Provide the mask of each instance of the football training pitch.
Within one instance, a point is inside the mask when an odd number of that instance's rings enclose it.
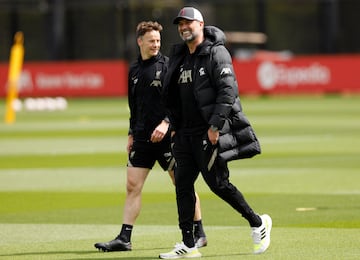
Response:
[[[69,99],[67,110],[47,112],[22,111],[17,113],[17,122],[12,125],[0,124],[0,259],[157,259],[159,254],[170,250],[181,238],[177,223],[177,215],[174,188],[167,174],[156,166],[149,176],[143,191],[143,207],[132,234],[133,251],[104,253],[96,250],[92,244],[113,239],[121,229],[126,176],[126,150],[128,123],[127,98],[105,99]],[[201,198],[203,221],[208,240],[208,246],[199,250],[206,259],[360,259],[360,96],[314,96],[242,97],[244,110],[254,127],[262,146],[263,153],[255,158],[230,162],[231,180],[242,192],[256,212],[270,214],[273,220],[272,241],[269,250],[261,256],[252,256],[252,242],[247,222],[229,206],[212,194],[200,176],[195,186]],[[2,99],[0,105],[1,116],[4,116],[5,105]]]

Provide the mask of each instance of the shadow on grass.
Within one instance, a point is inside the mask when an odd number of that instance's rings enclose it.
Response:
[[[67,258],[66,255],[92,255],[90,259],[98,260],[111,259],[131,259],[135,260],[137,259],[141,260],[152,259],[158,259],[158,255],[148,256],[129,256],[130,251],[126,252],[111,252],[93,251],[95,250],[87,251],[62,251],[56,250],[58,251],[51,251],[43,252],[45,251],[37,252],[28,252],[18,253],[0,254],[0,258],[4,257],[8,258],[15,257],[23,257],[31,259],[36,259],[36,256],[49,256],[50,260],[52,255],[56,258],[63,256],[62,260],[63,259],[73,259],[71,260],[85,259],[82,257],[78,258],[72,257]],[[152,249],[136,250],[141,251],[158,250],[153,248]],[[97,253],[98,257],[95,256]]]
[[[44,255],[52,255],[71,254],[88,254],[97,253],[99,252],[95,251],[91,250],[93,251],[52,251],[30,252],[14,253],[4,254],[0,254],[0,257],[4,257],[9,256],[7,257],[14,256],[25,256]]]
[[[34,258],[34,260],[36,256],[49,256],[50,259],[52,254],[57,256],[57,258],[63,255],[65,259],[80,260],[85,258],[78,258],[74,257],[66,258],[66,255],[70,254],[79,255],[83,255],[92,254],[91,259],[97,260],[112,259],[130,259],[134,260],[139,259],[139,260],[154,259],[158,259],[158,255],[148,256],[129,256],[129,251],[125,254],[121,256],[121,252],[106,252],[96,251],[90,250],[92,251],[64,251],[30,252],[19,253],[7,254],[0,254],[0,257],[25,257]],[[216,259],[219,257],[229,259],[231,259],[235,257],[253,255],[249,253],[235,253],[233,254],[224,254],[220,255],[208,254],[202,255],[202,258],[211,258]],[[162,250],[165,248],[153,248],[149,249],[141,249],[135,251],[145,251]],[[94,257],[95,253],[99,255],[99,257]]]

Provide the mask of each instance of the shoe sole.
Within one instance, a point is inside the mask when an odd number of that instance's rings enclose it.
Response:
[[[111,252],[126,251],[131,251],[132,249],[123,248],[121,249],[117,249],[115,250],[100,246],[95,246],[95,249],[96,247],[99,251],[106,252]]]
[[[161,259],[174,259],[189,258],[200,258],[202,256],[200,252],[199,254],[188,256],[182,256],[178,255],[173,257],[164,257],[163,255],[163,258],[160,254],[159,257]]]

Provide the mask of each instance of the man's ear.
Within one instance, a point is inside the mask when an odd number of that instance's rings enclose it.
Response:
[[[138,46],[141,46],[142,42],[142,38],[140,36],[137,38],[137,42]]]

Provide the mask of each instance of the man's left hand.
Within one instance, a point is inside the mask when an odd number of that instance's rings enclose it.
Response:
[[[219,139],[219,130],[217,130],[215,131],[209,128],[208,131],[208,135],[209,141],[210,141],[212,145],[216,145]]]

